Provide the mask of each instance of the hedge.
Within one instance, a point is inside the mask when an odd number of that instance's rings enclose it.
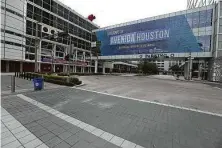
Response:
[[[104,75],[101,73],[70,73],[70,75],[76,75],[81,76],[85,76],[98,75]],[[59,73],[56,75],[61,76],[68,76],[68,73]]]
[[[78,85],[82,83],[82,81],[81,81],[77,78],[71,77],[69,78],[69,82],[67,82],[68,77],[61,76],[49,75],[45,74],[33,73],[25,73],[21,74],[20,72],[20,76],[24,76],[22,75],[24,74],[31,79],[39,77],[42,77],[43,76],[45,82],[46,82],[62,85],[71,86]]]

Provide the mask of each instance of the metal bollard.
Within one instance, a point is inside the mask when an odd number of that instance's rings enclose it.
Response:
[[[27,75],[26,79],[29,80],[29,73],[27,73]]]
[[[42,75],[43,82],[42,83],[42,89],[44,89],[44,76]]]
[[[11,91],[12,93],[15,92],[15,76],[11,76]]]

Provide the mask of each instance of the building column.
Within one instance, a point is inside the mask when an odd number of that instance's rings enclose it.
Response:
[[[86,59],[85,58],[85,52],[83,52],[83,57],[84,63]]]
[[[102,71],[104,75],[105,73],[105,62],[103,62]]]
[[[90,73],[90,68],[92,67],[87,67],[88,73]]]
[[[56,54],[56,44],[53,44],[52,53],[52,64],[51,62],[52,66],[51,65],[52,69],[53,74],[56,70],[55,69],[55,67],[54,61]]]
[[[75,64],[74,69],[74,73],[76,73],[77,67]]]
[[[95,60],[95,66],[94,73],[97,73],[98,69],[98,60]]]
[[[187,81],[188,77],[189,69],[187,68],[189,68],[187,60],[184,65],[184,77]]]
[[[198,63],[198,79],[199,79],[203,78],[201,77],[202,75],[202,66],[203,68],[202,63]]]
[[[20,62],[20,72],[23,72],[23,62]]]
[[[9,72],[9,61],[6,61],[6,72]]]
[[[63,72],[66,73],[67,73],[68,65],[63,65]]]
[[[36,50],[35,61],[35,72],[37,69],[37,72],[40,72],[41,70],[41,40],[36,40],[36,43],[34,44],[38,44],[35,46],[37,46],[36,49],[37,51]]]
[[[92,67],[92,53],[90,53],[90,62],[89,73],[91,73]]]
[[[189,65],[188,63],[189,71],[189,78],[187,79],[191,80],[192,78],[192,67],[193,63],[191,57],[189,59],[189,63],[188,61]]]

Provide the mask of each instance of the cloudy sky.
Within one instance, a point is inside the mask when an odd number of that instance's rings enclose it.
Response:
[[[94,14],[96,17],[95,23],[102,27],[135,20],[154,16],[163,14],[182,10],[186,9],[186,6],[187,0],[59,0],[62,2],[79,13],[86,17],[90,14]]]

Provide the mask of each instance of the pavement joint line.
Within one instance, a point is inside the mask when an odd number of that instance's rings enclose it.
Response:
[[[214,87],[214,88],[222,90],[222,88],[218,87]]]
[[[113,142],[113,137],[118,137],[110,133],[104,131],[100,129],[86,123],[74,118],[67,115],[65,116],[69,116],[67,117],[69,118],[63,119],[60,116],[59,118],[66,121],[86,131],[90,133],[107,141],[115,145],[120,146],[120,147],[125,148],[125,146],[126,146],[124,142],[126,141],[128,142],[127,144],[129,143],[135,147],[137,146],[141,148],[145,148],[141,146],[136,144],[136,143],[131,142],[122,138],[120,138],[124,140],[121,144],[121,146],[118,144],[117,144],[115,140]],[[44,109],[46,105],[45,105],[41,103],[40,102],[36,103],[38,101],[31,99],[32,98],[26,96],[22,94],[17,94],[17,98],[18,97],[44,110],[49,113],[50,113],[49,110]],[[110,138],[106,138],[108,137],[103,135],[105,132],[108,135],[112,135],[112,137]],[[92,129],[91,131],[86,129],[88,128],[86,127],[91,127]],[[59,114],[54,115],[57,117],[58,117]],[[51,109],[51,107],[48,107],[47,105],[47,107]],[[70,119],[74,119],[72,120],[70,122]],[[61,114],[63,114],[62,112]]]
[[[77,87],[73,86],[75,87],[71,87],[78,90],[89,91],[87,92],[92,92],[105,95],[117,97],[125,99],[133,100],[141,102],[144,102],[152,104],[161,105],[159,106],[164,106],[168,107],[175,108],[179,109],[184,110],[195,112],[201,113],[205,114],[210,115],[221,117],[222,117],[222,114],[212,112],[200,110],[191,108],[184,107],[175,105],[162,103],[151,101],[139,99],[134,98],[130,97],[123,96],[112,94],[102,92],[86,89]]]
[[[12,122],[17,123],[21,124],[22,125],[18,127],[24,129],[21,131],[14,132],[19,128],[15,129],[11,129],[10,126],[11,125],[8,125],[3,122],[3,123],[8,130],[15,139],[14,141],[10,141],[10,142],[5,144],[3,147],[9,145],[14,142],[18,142],[20,145],[17,147],[24,147],[24,145],[22,141],[21,143],[21,139],[24,139],[24,137],[31,136],[35,137],[35,139],[41,141],[42,143],[40,144],[44,144],[45,148],[48,148],[48,146],[47,146],[38,138],[33,134],[24,126],[18,121],[9,113],[2,107],[1,108],[1,109],[3,112],[9,114],[7,115],[12,117],[14,121]],[[24,133],[26,132],[24,131],[28,131],[30,134],[25,135],[22,137],[19,136]],[[2,139],[2,143],[4,140],[8,140],[8,137],[4,137],[6,138]],[[32,139],[31,141],[27,141],[27,143],[32,142]],[[3,116],[2,118],[4,118]]]

